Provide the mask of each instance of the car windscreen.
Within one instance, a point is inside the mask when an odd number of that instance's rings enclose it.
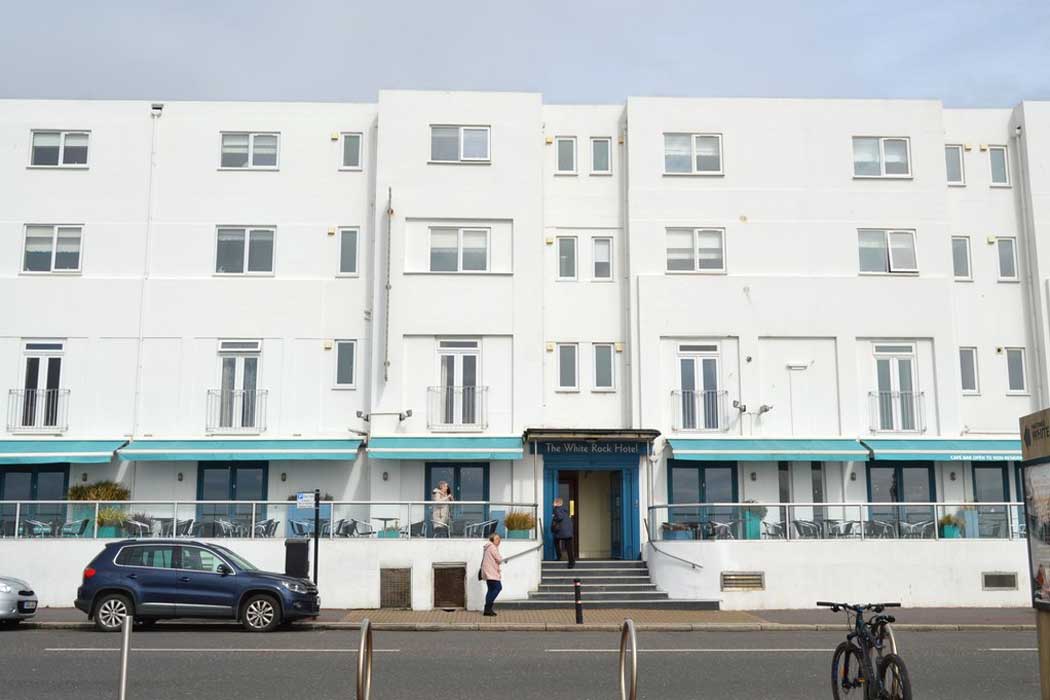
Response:
[[[215,546],[213,547],[218,550],[228,558],[240,569],[247,571],[258,571],[258,568],[240,556],[225,547]]]

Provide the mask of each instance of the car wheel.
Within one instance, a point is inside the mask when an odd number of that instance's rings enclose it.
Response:
[[[272,596],[260,594],[250,597],[245,603],[242,609],[241,620],[244,629],[251,632],[270,632],[281,624],[280,608],[276,600]]]
[[[94,613],[94,622],[97,630],[105,632],[115,632],[121,629],[124,618],[133,613],[130,599],[122,594],[107,594],[98,601]]]

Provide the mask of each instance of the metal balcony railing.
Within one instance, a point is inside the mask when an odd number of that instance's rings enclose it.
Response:
[[[206,431],[210,433],[240,433],[255,434],[265,432],[266,426],[267,390],[257,390],[251,391],[214,389],[207,392]]]
[[[924,392],[893,392],[877,391],[869,393],[870,428],[872,432],[924,432],[926,429],[924,413]]]
[[[428,429],[439,431],[475,431],[484,430],[487,426],[487,386],[432,386],[427,388],[428,396]]]
[[[7,422],[7,431],[14,433],[60,433],[68,430],[68,409],[70,390],[66,389],[15,389],[9,391]]]
[[[671,392],[674,409],[674,430],[679,431],[700,431],[719,432],[728,430],[729,424],[727,409],[727,391],[682,391],[676,390]]]

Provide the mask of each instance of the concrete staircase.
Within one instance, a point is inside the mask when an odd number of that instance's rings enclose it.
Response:
[[[645,561],[597,560],[577,561],[575,569],[568,569],[567,562],[543,562],[541,580],[538,590],[531,592],[526,600],[498,601],[498,609],[545,609],[574,607],[574,578],[581,579],[584,609],[605,608],[633,608],[679,610],[718,610],[718,600],[672,600],[652,582]]]

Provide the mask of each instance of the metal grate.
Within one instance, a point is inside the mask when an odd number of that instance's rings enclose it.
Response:
[[[764,580],[764,572],[733,572],[725,571],[721,573],[721,591],[760,591],[765,589]]]
[[[1017,590],[1018,587],[1017,574],[1013,572],[982,572],[982,589],[991,591],[1002,590]]]
[[[434,580],[434,608],[466,608],[465,596],[466,568],[464,564],[435,564],[433,568]]]
[[[382,568],[380,572],[380,608],[407,609],[411,607],[411,568]]]

